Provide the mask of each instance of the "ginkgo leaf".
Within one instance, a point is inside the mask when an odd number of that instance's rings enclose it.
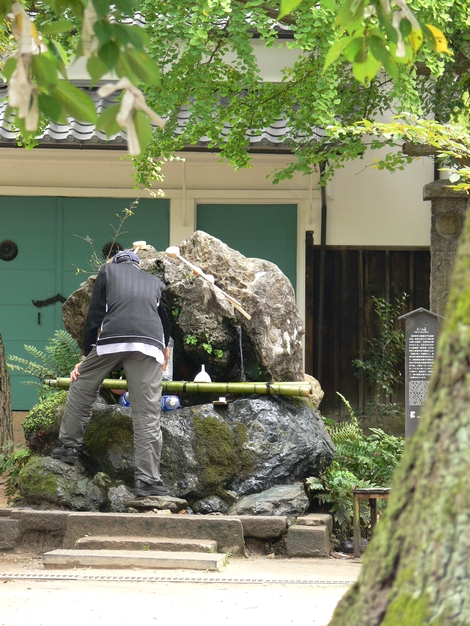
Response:
[[[302,0],[283,0],[281,1],[280,12],[278,18],[279,19],[281,19],[291,12],[301,4]]]
[[[433,48],[437,52],[443,52],[449,54],[453,54],[448,48],[447,41],[445,35],[436,27],[430,24],[426,24],[425,27],[430,33],[432,37],[428,37]]]
[[[410,42],[414,52],[415,53],[418,51],[422,44],[424,40],[424,38],[423,33],[421,29],[417,30],[413,29],[410,34],[409,33],[408,39]]]

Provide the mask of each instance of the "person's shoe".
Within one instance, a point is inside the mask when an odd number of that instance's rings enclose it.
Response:
[[[133,491],[134,496],[162,496],[167,495],[167,491],[161,482],[153,484],[147,483],[139,479],[136,479]]]
[[[52,458],[60,460],[70,465],[75,465],[78,461],[78,449],[73,447],[63,445],[54,449],[51,454]]]

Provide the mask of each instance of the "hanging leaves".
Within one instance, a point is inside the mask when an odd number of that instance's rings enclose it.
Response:
[[[405,64],[411,65],[415,60],[416,55],[425,40],[429,43],[435,52],[451,54],[445,36],[437,27],[427,24],[422,26],[408,5],[405,0],[344,0],[337,11],[335,22],[336,30],[336,37],[326,56],[323,71],[327,71],[333,63],[342,57],[351,62],[353,74],[359,82],[367,85],[383,69],[395,79],[398,77],[398,66]],[[282,0],[279,20],[300,5],[302,0]],[[319,0],[325,8],[333,9],[331,0]]]
[[[161,126],[164,122],[146,105],[143,94],[138,88],[139,84],[157,86],[160,81],[159,68],[146,52],[148,37],[142,28],[120,22],[121,15],[133,15],[136,5],[135,0],[119,0],[112,4],[107,0],[89,0],[86,5],[80,0],[47,0],[47,3],[56,14],[56,19],[47,22],[39,31],[21,3],[8,0],[0,0],[0,19],[11,19],[11,30],[16,40],[17,52],[4,63],[2,75],[9,85],[9,108],[16,111],[16,120],[23,137],[33,136],[38,129],[40,115],[57,123],[66,123],[68,116],[93,125],[98,122],[98,117],[95,105],[89,94],[69,82],[66,69],[68,58],[57,37],[77,28],[77,23],[63,17],[72,14],[81,22],[81,36],[75,46],[75,57],[85,56],[92,86],[113,70],[132,87],[132,100],[127,118],[122,116],[122,106],[111,107],[109,111],[100,117],[99,128],[111,136],[125,127],[132,135],[130,151],[133,155],[138,155],[151,139],[152,129],[150,118]]]

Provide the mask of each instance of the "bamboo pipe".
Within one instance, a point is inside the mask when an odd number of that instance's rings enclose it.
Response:
[[[179,248],[176,246],[172,246],[166,249],[166,254],[172,258],[178,258],[183,263],[190,268],[195,275],[200,276],[212,285],[214,289],[222,293],[229,302],[249,320],[251,320],[251,316],[243,309],[240,302],[231,296],[215,284],[213,276],[205,274],[199,267],[194,265],[179,254]]]
[[[246,382],[220,382],[202,383],[179,381],[162,381],[162,391],[165,393],[204,393],[227,394],[249,394],[270,395],[293,396],[309,397],[312,393],[312,387],[310,383],[302,382],[274,382],[270,383],[260,382],[244,383]],[[127,381],[123,380],[105,379],[101,385],[101,388],[106,389],[127,390]],[[43,382],[48,386],[66,389],[70,387],[70,378],[61,377],[63,378],[48,379]]]

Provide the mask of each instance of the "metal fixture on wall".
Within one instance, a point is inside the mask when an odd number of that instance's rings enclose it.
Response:
[[[18,252],[18,246],[14,241],[6,239],[0,242],[0,259],[8,262],[13,260],[17,256]]]

